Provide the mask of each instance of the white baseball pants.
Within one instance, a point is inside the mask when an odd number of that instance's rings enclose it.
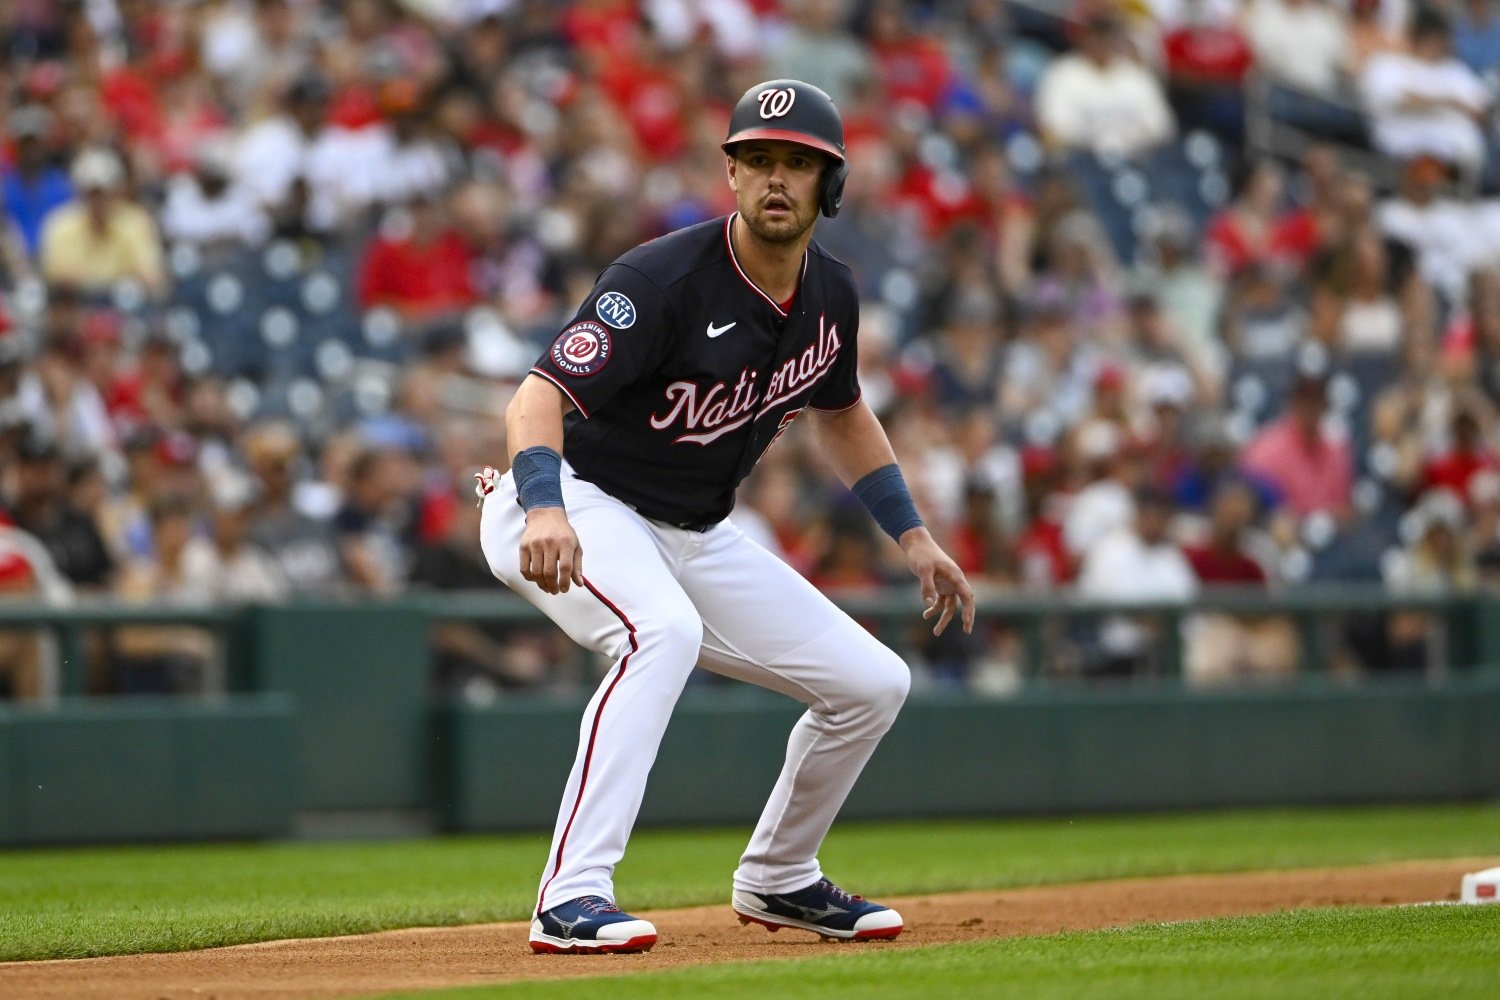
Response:
[[[552,596],[520,577],[518,551],[525,520],[509,473],[483,502],[481,545],[493,574],[552,618],[576,643],[615,659],[583,715],[578,753],[567,781],[539,894],[539,911],[587,894],[615,899],[612,879],[639,810],[649,772],[675,704],[694,665],[786,694],[809,707],[791,733],[784,766],[733,879],[734,888],[767,894],[801,889],[822,877],[816,854],[849,791],[906,697],[911,679],[905,663],[774,555],[752,541],[728,520],[701,534],[650,521],[590,483],[574,478],[565,464],[562,484],[567,513],[581,543],[586,585]]]

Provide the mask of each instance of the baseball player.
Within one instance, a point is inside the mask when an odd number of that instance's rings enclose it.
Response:
[[[963,574],[923,527],[883,429],[861,397],[856,375],[857,297],[850,270],[811,241],[816,216],[837,214],[847,172],[841,116],[825,92],[796,80],[775,80],[753,87],[735,106],[723,150],[738,212],[640,245],[605,269],[585,302],[524,380],[506,414],[512,469],[480,473],[482,547],[491,570],[582,645],[614,660],[582,718],[578,753],[566,785],[530,931],[531,949],[549,953],[642,952],[657,942],[655,927],[617,908],[611,875],[622,857],[669,717],[694,665],[784,693],[808,706],[791,735],[783,769],[733,878],[732,906],[743,922],[804,929],[832,939],[894,938],[903,928],[899,913],[836,887],[820,870],[817,852],[848,792],[906,697],[910,675],[904,663],[776,556],[755,544],[729,518],[738,485],[794,418],[805,411],[828,462],[905,552],[939,634],[958,613],[966,632],[973,627],[972,591]]]

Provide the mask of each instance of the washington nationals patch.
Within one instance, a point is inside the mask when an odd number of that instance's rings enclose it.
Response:
[[[587,320],[576,323],[562,331],[552,345],[550,352],[551,359],[557,367],[571,375],[578,376],[592,375],[603,368],[611,355],[611,341],[607,329],[599,323]]]

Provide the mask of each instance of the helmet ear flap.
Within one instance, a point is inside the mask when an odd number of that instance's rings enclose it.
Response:
[[[820,208],[823,215],[830,218],[836,217],[841,208],[844,190],[849,170],[847,161],[841,161],[824,170],[820,185]]]

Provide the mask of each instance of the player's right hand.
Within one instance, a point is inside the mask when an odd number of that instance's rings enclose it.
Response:
[[[543,507],[528,511],[519,551],[519,569],[524,579],[535,583],[547,594],[566,593],[573,584],[584,586],[581,545],[562,507]]]

